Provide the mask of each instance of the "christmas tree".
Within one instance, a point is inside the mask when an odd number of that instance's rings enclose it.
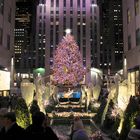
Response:
[[[83,66],[82,57],[78,47],[74,39],[74,37],[69,34],[67,34],[58,45],[56,50],[54,54],[53,74],[53,78],[52,81],[56,84],[71,85],[75,86],[79,84],[82,82],[85,74],[85,70]]]

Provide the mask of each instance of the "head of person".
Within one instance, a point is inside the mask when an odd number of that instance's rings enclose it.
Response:
[[[73,126],[73,130],[85,129],[84,128],[84,126],[82,120],[81,121],[80,117],[75,117],[74,120]]]
[[[44,120],[45,120],[45,114],[42,112],[39,111],[35,113],[32,115],[32,123],[35,125],[41,126],[42,125]]]
[[[8,109],[6,108],[1,108],[0,111],[0,127],[3,127],[4,125],[4,116],[8,111]]]
[[[43,127],[46,127],[50,125],[50,119],[47,113],[45,116],[45,118],[43,122]]]
[[[14,123],[16,122],[16,116],[15,112],[7,112],[4,116],[4,123],[5,127],[9,127],[10,126]]]

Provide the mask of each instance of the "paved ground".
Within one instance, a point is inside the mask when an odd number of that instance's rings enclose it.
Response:
[[[108,135],[101,131],[99,127],[95,124],[93,120],[91,120],[92,123],[96,129],[96,130],[100,131],[102,135],[104,140],[111,140],[108,136]]]

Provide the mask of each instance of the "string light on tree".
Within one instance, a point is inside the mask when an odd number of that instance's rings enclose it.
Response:
[[[73,36],[70,35],[70,31],[68,31],[66,35],[58,45],[56,50],[54,54],[53,74],[53,82],[56,84],[62,84],[73,85],[75,86],[81,82],[82,82],[85,74],[85,70],[83,65],[81,53],[80,54],[79,48],[76,43]]]
[[[65,30],[66,34],[70,34],[71,33],[71,29],[67,29]]]

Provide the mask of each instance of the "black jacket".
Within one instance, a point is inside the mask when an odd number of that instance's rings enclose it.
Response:
[[[24,139],[25,133],[24,129],[17,125],[17,123],[13,124],[6,132],[4,127],[3,127],[0,133],[0,138],[1,140],[10,139],[8,138],[16,140],[19,139]]]

